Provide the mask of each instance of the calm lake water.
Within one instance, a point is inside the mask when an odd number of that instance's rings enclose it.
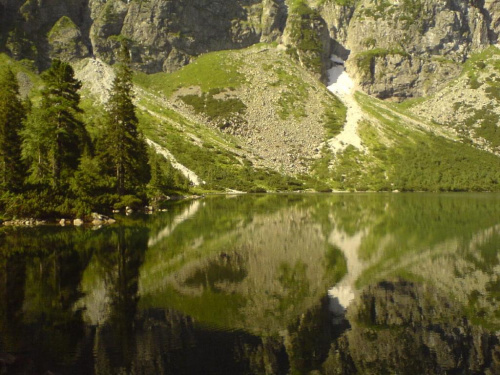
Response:
[[[148,216],[123,217],[119,224],[98,229],[65,227],[7,228],[0,230],[0,374],[445,374],[500,374],[500,194],[320,194],[296,195],[218,196],[177,204],[166,212]]]

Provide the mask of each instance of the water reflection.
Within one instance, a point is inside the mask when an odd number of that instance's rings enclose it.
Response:
[[[439,290],[429,286],[401,280],[381,282],[365,289],[347,314],[352,328],[333,343],[328,357],[323,366],[324,372],[330,374],[360,373],[381,374],[399,373],[404,374],[500,374],[500,341],[498,335],[472,323],[463,313],[462,306],[448,296],[441,294]]]
[[[345,273],[345,261],[341,254],[330,246],[323,233],[321,225],[313,216],[321,201],[304,200],[302,196],[263,196],[250,198],[244,197],[228,199],[205,199],[203,209],[166,238],[149,249],[141,273],[140,285],[141,307],[174,307],[207,324],[224,329],[242,329],[257,335],[278,335],[302,313],[316,304],[325,294],[325,285],[334,285]]]
[[[61,228],[7,229],[0,231],[0,374],[168,374],[334,374],[441,373],[500,374],[500,199],[499,195],[374,195],[273,195],[211,198],[175,205],[168,212],[142,218],[124,218],[121,225],[96,230]]]

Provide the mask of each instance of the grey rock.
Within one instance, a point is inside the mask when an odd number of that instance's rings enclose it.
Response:
[[[382,98],[402,98],[430,94],[441,88],[461,71],[461,64],[472,54],[480,51],[490,45],[496,33],[490,29],[491,25],[487,10],[471,0],[457,0],[442,2],[431,0],[422,0],[418,2],[387,2],[385,7],[378,6],[374,0],[362,0],[357,6],[349,23],[345,45],[350,52],[347,68],[353,74],[364,91]],[[497,7],[490,3],[491,13],[497,14]]]
[[[94,219],[92,222],[93,225],[95,226],[99,226],[103,224],[105,222],[102,220],[98,219]]]
[[[65,61],[74,61],[88,56],[89,54],[88,48],[84,45],[80,29],[76,26],[70,18],[63,16],[56,22],[48,34],[49,52],[49,56],[52,60],[56,58]]]
[[[53,57],[72,62],[92,54],[108,63],[114,63],[123,40],[129,45],[133,68],[147,73],[172,72],[189,63],[197,56],[212,51],[244,48],[259,42],[282,42],[301,64],[324,80],[330,54],[334,53],[347,60],[347,69],[365,92],[379,97],[399,99],[433,93],[457,76],[464,61],[471,55],[498,41],[500,30],[500,1],[454,0],[385,1],[359,0],[342,6],[335,1],[308,1],[311,12],[299,15],[282,0],[152,0],[148,1],[94,0],[52,0],[48,2],[0,0],[0,46],[14,57],[32,59],[42,68],[47,67]],[[314,48],[304,47],[295,32],[298,22],[305,33],[314,37]]]

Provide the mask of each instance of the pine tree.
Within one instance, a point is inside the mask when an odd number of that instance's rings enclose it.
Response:
[[[50,69],[42,74],[45,86],[41,93],[43,98],[41,106],[33,111],[28,120],[26,128],[23,134],[23,154],[30,164],[31,181],[38,183],[50,183],[53,188],[60,188],[69,178],[78,167],[80,157],[89,141],[89,137],[79,115],[83,111],[79,108],[80,96],[78,91],[81,87],[81,82],[75,79],[72,67],[68,64],[55,59]]]
[[[24,166],[21,157],[21,143],[20,132],[22,128],[26,113],[25,109],[19,95],[19,88],[17,80],[11,69],[7,68],[0,72],[0,191],[19,191],[22,186],[24,178]]]
[[[138,120],[133,102],[132,81],[132,71],[129,65],[128,50],[124,47],[122,51],[121,62],[117,65],[116,76],[113,82],[110,98],[108,102],[108,115],[106,127],[98,145],[100,157],[104,165],[108,166],[108,173],[116,179],[115,187],[118,194],[123,195],[127,193],[137,193],[148,181],[150,177],[150,169],[148,163],[147,145],[142,134],[137,128]]]

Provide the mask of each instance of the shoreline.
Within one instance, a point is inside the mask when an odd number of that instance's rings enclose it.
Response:
[[[346,194],[344,195],[359,194],[436,194],[442,195],[445,194],[457,195],[464,194],[500,194],[500,192],[492,191],[401,191],[397,190],[391,191],[359,191],[333,190],[329,192],[311,191],[302,191],[277,191],[273,192],[257,193],[237,191],[215,192],[209,192],[199,195],[186,196],[173,198],[168,201],[173,203],[176,202],[201,199],[212,196],[217,196],[270,195],[289,195],[293,194],[300,195],[326,195],[330,194],[335,195]],[[36,218],[25,218],[6,220],[0,219],[0,229],[3,227],[15,227],[30,228],[44,226],[73,227],[89,227],[93,228],[111,225],[120,222],[120,217],[117,218],[94,212],[84,217],[77,217],[73,218],[65,217],[56,217],[44,219]],[[156,213],[169,211],[167,208],[159,209],[155,209],[151,206],[147,206],[142,209],[135,210],[128,208],[113,213],[128,216],[132,214],[142,214],[148,215]]]

